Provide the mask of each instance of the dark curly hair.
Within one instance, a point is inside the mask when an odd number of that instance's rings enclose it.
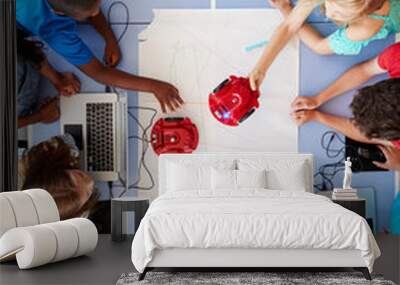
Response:
[[[385,139],[391,141],[400,139],[400,78],[394,78],[392,79],[384,80],[374,85],[365,87],[359,90],[357,96],[356,94],[350,106],[353,113],[353,123],[369,138]]]
[[[77,157],[72,156],[70,146],[63,141],[60,137],[54,137],[49,140],[41,143],[28,150],[22,157],[22,163],[24,171],[24,179],[22,189],[42,188],[46,190],[51,194],[55,201],[59,210],[61,219],[67,219],[80,216],[85,212],[92,209],[96,204],[99,194],[95,187],[91,196],[83,206],[79,207],[79,194],[74,190],[75,186],[68,172],[70,170],[79,169],[79,161]]]

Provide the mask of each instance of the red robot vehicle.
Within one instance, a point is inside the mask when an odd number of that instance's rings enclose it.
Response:
[[[196,126],[189,118],[177,117],[171,118],[162,118],[157,121],[153,127],[151,133],[151,144],[154,151],[157,155],[168,153],[191,153],[197,148],[199,141],[199,137],[198,130]]]
[[[260,95],[259,91],[255,91],[251,90],[249,78],[239,77],[231,75],[229,78],[224,81],[216,88],[213,91],[209,96],[209,107],[214,117],[220,122],[225,125],[232,126],[237,126],[243,122],[251,116],[259,106],[258,99]]]

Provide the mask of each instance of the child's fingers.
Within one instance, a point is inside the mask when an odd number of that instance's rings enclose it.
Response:
[[[176,100],[180,103],[178,104],[183,105],[185,103],[181,96],[178,95],[176,98]]]
[[[74,93],[78,93],[80,90],[80,84],[75,84],[74,89]]]
[[[383,153],[386,158],[390,157],[390,152],[388,148],[384,146],[380,145],[378,145],[378,147]]]
[[[174,107],[175,110],[180,108],[182,104],[179,99],[181,98],[177,95],[176,95],[172,98],[171,102]]]
[[[167,100],[166,104],[168,108],[168,110],[172,112],[176,110],[174,109],[178,109],[175,107],[174,100],[171,98],[168,99],[170,100]]]
[[[106,66],[111,67],[113,67],[113,62],[112,53],[108,52],[105,56],[105,62]]]
[[[110,54],[108,62],[109,62],[109,66],[111,67],[115,67],[116,63],[116,56],[114,54]]]
[[[298,100],[298,96],[296,99],[292,101],[291,106],[293,109],[297,104]]]
[[[302,117],[300,115],[296,114],[292,114],[291,117],[293,121],[297,126],[301,126],[303,124]]]
[[[114,55],[114,65],[117,65],[119,63],[120,59],[119,55],[117,53],[115,54]]]
[[[179,91],[176,87],[172,85],[174,92],[178,97],[179,95]]]
[[[173,110],[178,109],[180,106],[179,102],[177,101],[175,97],[171,97],[169,101],[169,105],[171,106]]]
[[[165,102],[161,101],[160,102],[162,113],[166,113],[166,109]]]
[[[253,91],[257,91],[257,86],[256,81],[252,75],[249,79],[250,83],[251,90]]]
[[[110,67],[114,66],[113,65],[112,55],[109,55],[107,59],[107,65]]]
[[[306,104],[303,102],[298,102],[295,106],[295,108],[294,106],[295,111],[299,111],[301,110],[308,109]]]
[[[113,52],[109,54],[108,59],[108,64],[110,67],[114,67],[118,64],[119,60],[119,55],[117,53]]]
[[[180,103],[182,102],[176,98],[175,99],[173,102],[176,109],[179,109],[183,104],[184,103]]]
[[[81,83],[79,79],[74,75],[73,74],[74,79],[73,84],[76,92],[79,92],[81,88]]]
[[[300,112],[293,112],[290,114],[292,118],[293,119],[297,121],[297,120],[301,119],[301,114],[298,113]]]
[[[296,100],[295,98],[295,102],[294,100],[291,105],[292,109],[296,110],[294,111],[300,110],[303,104],[298,97]]]
[[[173,98],[174,102],[175,102],[179,105],[185,104],[184,103],[184,101],[178,93],[175,93],[173,96]]]
[[[372,161],[373,164],[378,167],[384,169],[389,169],[386,164],[387,163],[383,163],[376,161]]]
[[[181,97],[179,93],[179,91],[175,86],[171,86],[173,87],[173,91],[172,96],[174,100],[175,101],[180,105],[184,104],[184,100]]]

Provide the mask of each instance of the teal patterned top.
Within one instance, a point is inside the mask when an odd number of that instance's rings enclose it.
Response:
[[[396,33],[400,31],[400,0],[390,0],[390,12],[388,16],[372,15],[368,16],[371,18],[384,20],[384,23],[382,27],[375,35],[368,39],[361,41],[356,41],[350,40],[347,36],[346,31],[347,27],[342,27],[328,37],[329,46],[335,54],[344,55],[356,55],[360,53],[364,47],[366,47],[369,43],[373,41],[387,38],[391,34]]]

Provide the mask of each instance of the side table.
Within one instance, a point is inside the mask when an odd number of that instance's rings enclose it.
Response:
[[[122,217],[124,212],[134,212],[135,216],[135,232],[136,232],[142,219],[144,216],[149,206],[150,199],[146,197],[123,197],[112,199],[111,204],[111,233],[113,241],[122,241],[126,239],[126,235],[122,231],[123,227],[122,222],[123,221]]]
[[[342,200],[332,199],[333,202],[340,205],[345,208],[359,215],[364,218],[366,218],[366,201],[365,199],[347,200]]]

